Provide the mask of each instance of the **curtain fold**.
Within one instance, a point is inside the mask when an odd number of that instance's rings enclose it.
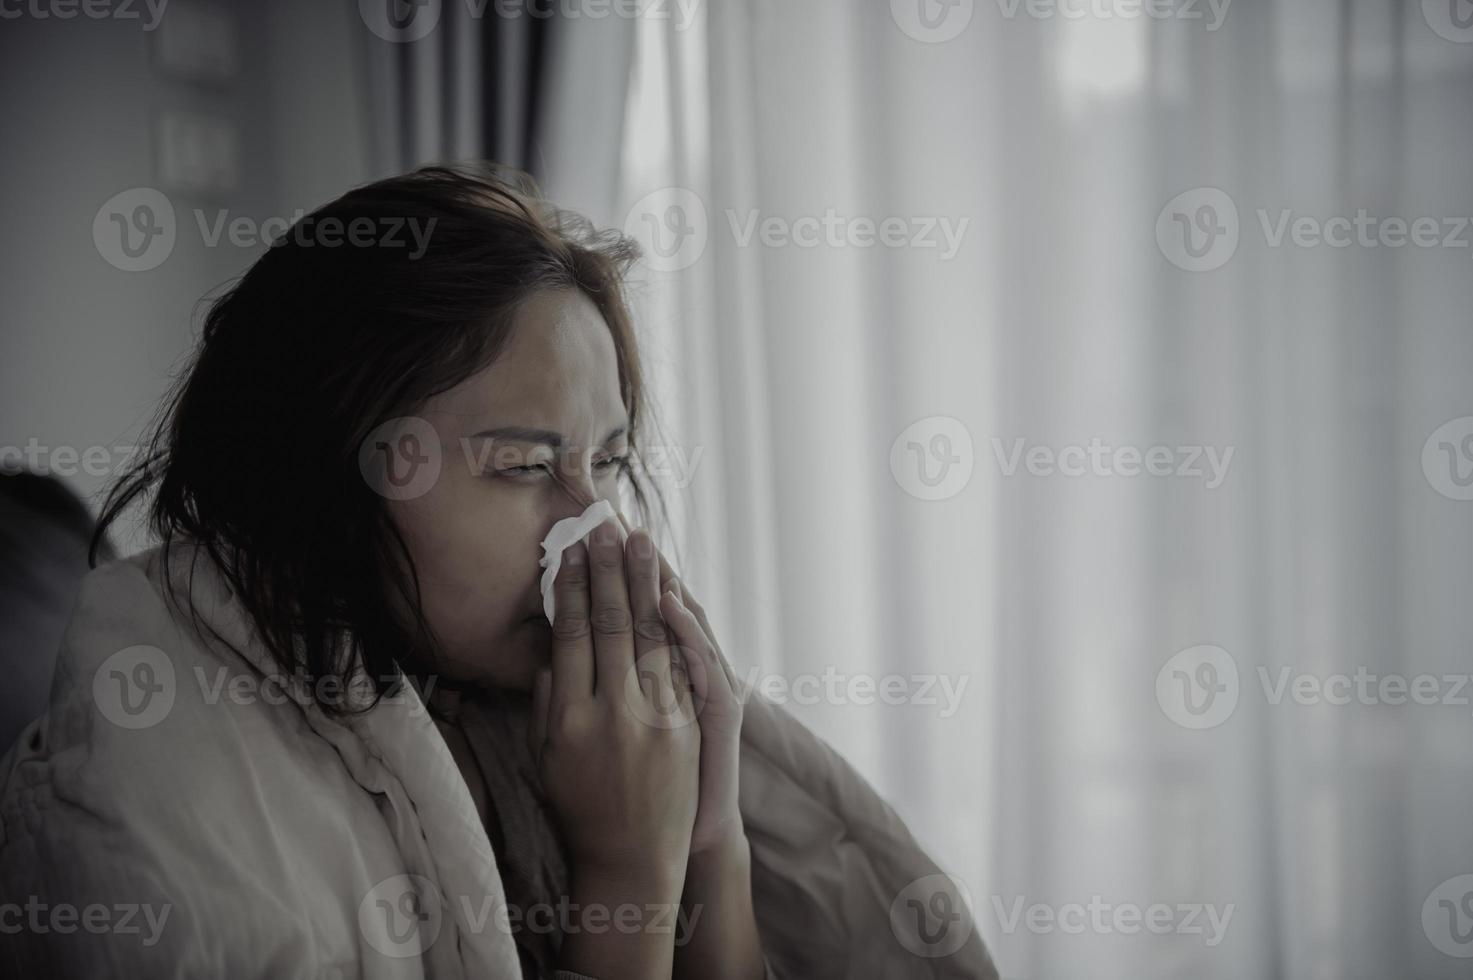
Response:
[[[1006,976],[1457,977],[1473,942],[1457,876],[1473,873],[1471,713],[1454,689],[1468,671],[1471,506],[1456,497],[1473,459],[1458,441],[1473,411],[1470,248],[1334,244],[1335,220],[1435,217],[1444,235],[1473,210],[1467,164],[1473,144],[1473,49],[1454,4],[1342,0],[1169,5],[1168,16],[1109,16],[1116,7],[912,2],[786,5],[759,1],[701,6],[692,25],[646,18],[637,27],[616,223],[641,236],[648,254],[638,293],[673,447],[701,462],[677,499],[685,569],[740,673],[786,683],[790,708],[858,764],[971,892],[977,921]],[[905,679],[906,704],[864,703],[854,687],[823,694],[822,675]],[[893,218],[907,232],[904,244],[858,244],[857,228]],[[953,713],[923,697],[916,676],[962,688]],[[1396,690],[1422,676],[1438,684],[1437,704],[1398,703]],[[1162,934],[1118,924],[1157,907],[1170,917]],[[798,678],[819,679],[817,701],[799,698]]]
[[[539,175],[543,156],[537,149],[538,131],[552,124],[544,118],[555,111],[561,119],[576,115],[574,106],[548,104],[547,89],[579,74],[571,65],[548,65],[548,49],[560,47],[553,39],[572,32],[570,23],[539,15],[540,5],[443,2],[408,4],[387,0],[388,19],[381,21],[378,6],[366,3],[362,17],[367,29],[357,33],[366,114],[370,120],[370,158],[376,174],[389,175],[433,163],[491,160]],[[622,79],[602,64],[590,64],[581,79],[610,78],[614,89],[623,90]],[[595,134],[598,143],[618,147],[618,133]]]

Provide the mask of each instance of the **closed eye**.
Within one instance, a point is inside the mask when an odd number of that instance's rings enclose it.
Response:
[[[551,473],[551,467],[546,463],[502,467],[494,471],[498,475],[519,477],[524,476],[530,476],[542,472]],[[602,472],[608,472],[612,470],[623,470],[628,464],[630,458],[626,455],[606,458],[594,463],[594,468]]]
[[[499,475],[507,475],[518,476],[531,475],[539,471],[551,472],[549,466],[544,463],[504,467],[495,471]]]

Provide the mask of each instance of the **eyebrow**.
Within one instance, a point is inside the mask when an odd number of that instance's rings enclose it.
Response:
[[[504,426],[481,431],[475,434],[470,438],[487,438],[547,445],[555,449],[561,448],[566,440],[562,434],[554,431],[524,426]],[[627,422],[614,427],[599,444],[604,445],[627,433]]]

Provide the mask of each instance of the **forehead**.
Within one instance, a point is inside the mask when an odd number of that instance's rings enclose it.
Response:
[[[595,304],[578,289],[539,292],[525,301],[512,318],[510,337],[499,357],[489,366],[432,400],[431,408],[461,416],[476,424],[521,425],[551,429],[579,442],[593,440],[624,419],[625,411],[619,390],[618,357],[612,334]]]

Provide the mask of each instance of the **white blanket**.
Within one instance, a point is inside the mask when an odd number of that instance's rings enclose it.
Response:
[[[456,763],[413,689],[348,721],[328,718],[300,685],[267,680],[278,673],[208,559],[195,562],[192,595],[199,618],[244,655],[202,637],[164,598],[159,552],[98,568],[87,577],[60,655],[48,713],[30,725],[0,763],[0,964],[22,976],[92,977],[519,978],[495,857]],[[753,699],[745,722],[741,801],[754,859],[754,899],[768,959],[777,977],[996,977],[996,973],[961,901],[935,892],[938,870],[876,795],[840,758],[783,712]],[[175,548],[176,581],[186,580],[195,549]]]

